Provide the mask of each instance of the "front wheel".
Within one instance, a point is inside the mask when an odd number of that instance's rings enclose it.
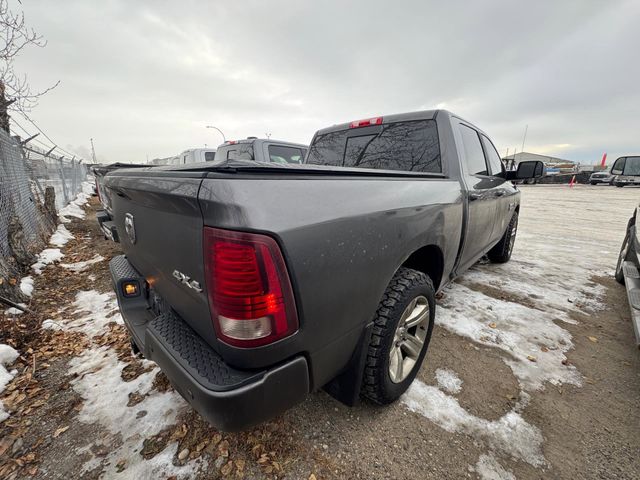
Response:
[[[624,186],[624,184],[616,182],[614,182],[614,185],[619,188],[625,187]]]
[[[375,316],[373,329],[368,349],[362,389],[362,395],[376,403],[383,405],[391,403],[397,399],[406,391],[417,375],[427,350],[433,328],[435,315],[435,292],[431,279],[422,272],[402,267],[396,273],[386,289]]]
[[[592,185],[597,185],[598,182],[592,181],[589,183]]]
[[[518,212],[515,211],[504,234],[500,240],[487,254],[490,261],[494,263],[505,263],[510,260],[515,242],[518,224]]]

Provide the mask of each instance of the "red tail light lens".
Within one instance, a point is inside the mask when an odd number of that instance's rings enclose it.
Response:
[[[243,347],[253,347],[268,344],[286,337],[298,330],[298,320],[291,286],[282,254],[275,240],[265,235],[231,231],[205,227],[204,232],[205,263],[206,279],[213,324],[219,339],[231,345]]]
[[[383,121],[383,117],[375,117],[373,118],[360,120],[351,122],[349,126],[349,128],[358,128],[368,126],[377,125],[381,125]]]

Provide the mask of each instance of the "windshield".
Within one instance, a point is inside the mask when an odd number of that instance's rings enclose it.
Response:
[[[421,120],[392,123],[361,128],[355,128],[318,135],[311,146],[305,163],[316,165],[338,166],[362,168],[438,173],[442,171],[437,129],[435,120]]]
[[[626,157],[626,161],[624,169],[624,175],[635,176],[640,176],[640,156],[633,157]]]

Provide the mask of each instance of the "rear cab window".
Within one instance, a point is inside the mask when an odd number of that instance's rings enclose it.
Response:
[[[269,161],[274,163],[287,164],[301,164],[304,158],[305,153],[305,149],[296,147],[272,144],[268,146]]]
[[[208,151],[206,152],[204,152],[204,159],[206,162],[213,161],[215,160],[216,152]]]
[[[218,161],[229,160],[254,160],[254,156],[253,143],[238,143],[234,144],[231,144],[220,146],[217,150],[215,157]]]
[[[353,128],[317,135],[310,147],[305,163],[315,165],[336,166],[356,168],[377,169],[431,173],[442,173],[442,168],[437,128],[435,120],[411,120],[358,128]]]

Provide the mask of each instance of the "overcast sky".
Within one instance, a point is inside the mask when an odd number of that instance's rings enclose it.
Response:
[[[525,150],[594,164],[606,150],[610,160],[624,153],[640,153],[640,25],[640,1],[419,1],[223,1],[46,1],[22,0],[27,21],[48,39],[45,49],[31,48],[18,60],[17,69],[29,75],[34,88],[44,88],[60,79],[61,85],[42,99],[32,116],[46,133],[62,146],[86,156],[93,136],[99,160],[133,162],[176,154],[186,148],[222,143],[220,134],[204,126],[216,125],[231,139],[271,134],[273,138],[308,143],[316,130],[332,124],[379,115],[442,107],[464,116],[490,134],[501,154],[521,148],[524,130],[528,126]]]

